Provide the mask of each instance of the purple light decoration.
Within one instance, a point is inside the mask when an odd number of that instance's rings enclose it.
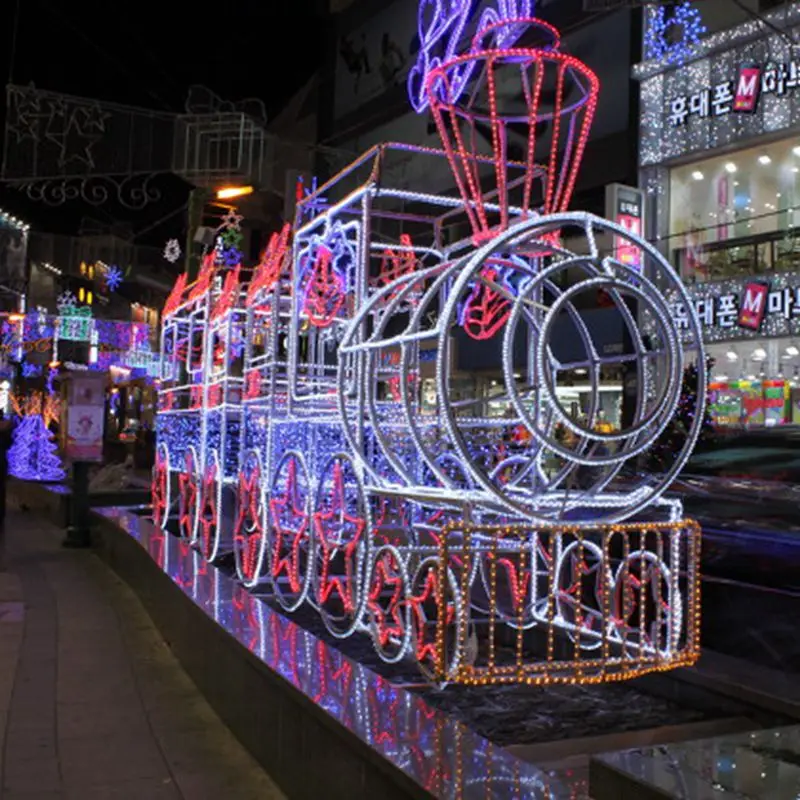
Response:
[[[426,85],[431,71],[455,58],[472,12],[473,0],[421,0],[418,13],[418,32],[420,47],[416,63],[410,70],[408,78],[408,88],[411,105],[417,113],[423,113],[429,106]],[[484,9],[478,25],[478,33],[491,26],[516,20],[527,20],[533,17],[535,0],[496,0],[496,7],[491,5]],[[468,63],[450,72],[448,102],[455,102],[464,90],[474,71],[475,63]],[[511,47],[525,31],[527,25],[505,26],[492,33],[494,47],[501,49]],[[436,90],[441,93],[446,90],[439,85]],[[476,45],[480,44],[480,37],[476,37]]]
[[[124,276],[122,271],[116,264],[109,267],[105,277],[105,281],[108,288],[112,292],[117,290],[122,283]]]
[[[516,20],[528,20],[534,16],[534,0],[497,0],[497,8],[489,7],[482,13],[478,27],[479,32],[484,31],[489,27]],[[514,26],[505,26],[493,32],[494,46],[499,49],[505,49],[513,46],[525,31],[527,26],[523,24]]]
[[[328,208],[327,200],[324,196],[316,197],[318,189],[318,179],[314,175],[310,188],[303,187],[305,201],[301,207],[301,222],[306,220],[306,216],[309,221]],[[302,178],[299,178],[300,182],[302,186]]]
[[[41,373],[41,367],[27,362],[22,362],[22,376],[25,378],[33,378],[39,376]]]
[[[58,369],[54,367],[50,367],[48,373],[46,388],[47,394],[53,393],[54,389],[53,383],[58,374]]]
[[[55,444],[41,414],[32,414],[22,418],[15,428],[13,435],[13,444],[8,453],[9,472],[16,477],[23,480],[48,481],[62,480],[65,476]]]
[[[416,63],[410,70],[408,78],[408,88],[411,105],[417,113],[423,113],[429,106],[426,90],[427,79],[430,72],[441,64],[453,58],[471,13],[472,0],[421,0],[418,13],[418,31],[420,47]],[[460,94],[469,76],[462,81],[458,81],[453,91],[456,97]]]

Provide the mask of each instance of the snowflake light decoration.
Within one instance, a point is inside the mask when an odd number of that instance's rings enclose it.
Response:
[[[117,290],[122,283],[124,276],[122,271],[117,265],[113,265],[108,268],[105,278],[106,285],[109,290],[113,292]]]
[[[182,251],[178,240],[173,238],[167,241],[163,253],[164,259],[173,264],[179,260],[182,254]]]
[[[77,305],[77,299],[71,291],[67,290],[60,295],[57,300],[57,307],[59,314],[64,314],[74,310]]]
[[[669,65],[682,65],[693,53],[701,38],[707,31],[698,9],[688,0],[675,5],[669,15],[665,6],[660,5],[650,12],[650,17],[644,40],[645,57],[649,60],[660,60]]]
[[[41,373],[41,367],[27,362],[22,362],[22,376],[25,378],[31,378],[38,377]]]
[[[323,196],[316,196],[318,191],[318,180],[316,176],[313,176],[310,188],[304,186],[302,178],[298,178],[298,191],[299,199],[306,200],[301,207],[300,216],[301,222],[313,219],[328,208],[327,198]]]

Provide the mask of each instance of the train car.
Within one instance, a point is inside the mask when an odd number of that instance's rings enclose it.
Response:
[[[246,315],[242,294],[241,266],[237,264],[223,272],[218,248],[205,255],[197,280],[187,285],[186,275],[181,276],[175,285],[162,314],[161,353],[157,423],[157,443],[153,485],[154,521],[165,528],[172,506],[177,505],[178,524],[181,535],[198,546],[205,557],[212,560],[230,549],[231,532],[228,520],[232,517],[239,472],[239,425],[243,392],[244,324]]]
[[[393,143],[377,146],[299,203],[294,227],[275,235],[248,285],[232,270],[215,289],[203,272],[194,289],[179,285],[164,314],[162,424],[154,503],[157,522],[170,516],[170,471],[179,472],[178,514],[181,530],[211,560],[233,550],[239,579],[249,588],[258,587],[288,612],[312,607],[334,638],[367,635],[384,662],[413,661],[427,678],[439,683],[574,683],[624,679],[693,662],[698,656],[699,531],[664,494],[691,450],[702,418],[704,373],[698,370],[695,422],[665,473],[643,473],[642,456],[661,441],[676,414],[687,360],[704,358],[696,316],[679,332],[663,294],[669,290],[686,299],[682,281],[655,248],[623,228],[590,214],[566,211],[597,97],[598,83],[586,66],[559,52],[557,31],[535,20],[490,18],[467,54],[434,65],[425,82],[428,102],[443,141],[442,151]],[[500,376],[503,416],[488,414],[486,397],[456,392],[456,353],[488,347]],[[618,429],[602,425],[601,375],[611,367],[625,375],[630,414]],[[597,344],[588,313],[600,294],[622,330],[620,346],[608,354]],[[410,189],[402,176],[409,161],[424,175],[446,162],[455,178],[454,195]],[[579,419],[563,404],[560,391],[578,373],[586,376],[588,403]],[[500,73],[523,80],[524,113],[498,107]],[[505,133],[512,124],[529,132],[520,160],[509,159]],[[548,44],[538,48],[513,47],[520,30],[535,25]],[[489,127],[490,152],[478,149],[480,126]],[[536,138],[543,119],[552,130],[545,148]],[[464,100],[463,87],[476,74],[485,76]],[[635,266],[618,253],[637,253]]]

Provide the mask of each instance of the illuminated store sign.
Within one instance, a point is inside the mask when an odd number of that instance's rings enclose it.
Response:
[[[787,64],[771,64],[764,71],[759,64],[748,64],[740,67],[736,79],[722,82],[711,87],[705,87],[689,95],[680,95],[669,100],[669,114],[668,119],[671,126],[678,127],[687,123],[693,115],[703,118],[708,116],[719,117],[732,113],[755,113],[762,95],[773,95],[781,97],[800,86],[800,62],[792,61]]]
[[[636,236],[644,236],[644,193],[639,189],[618,184],[611,184],[606,187],[606,217]],[[620,262],[639,270],[642,265],[642,253],[640,249],[631,245],[628,239],[621,237],[614,237],[614,256]]]
[[[713,283],[706,283],[686,287],[701,323],[707,341],[747,338],[758,336],[800,336],[800,274],[784,274],[771,279],[737,279]],[[689,322],[684,303],[672,302],[672,310],[682,330],[686,330]]]
[[[795,22],[782,33],[766,29],[753,22],[707,37],[702,48],[708,55],[696,59],[677,69],[651,63],[638,65],[633,71],[641,78],[640,131],[639,162],[643,167],[750,141],[763,136],[775,136],[783,131],[790,132],[800,117],[800,55],[794,52],[790,42],[800,36],[800,3],[793,3],[788,13]]]

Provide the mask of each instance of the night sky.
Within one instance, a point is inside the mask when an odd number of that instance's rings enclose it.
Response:
[[[182,112],[190,84],[202,84],[229,102],[256,96],[264,102],[269,116],[274,116],[298,88],[311,76],[320,59],[327,27],[323,18],[314,11],[320,6],[319,0],[232,0],[214,5],[149,0],[133,3],[113,3],[85,0],[64,3],[57,0],[6,0],[0,13],[1,71],[5,82],[25,85],[33,81],[37,88],[160,111]],[[84,211],[74,207],[52,210],[30,202],[16,190],[0,186],[0,206],[25,217],[37,228],[67,231]],[[175,204],[185,187],[173,181],[164,200]],[[13,43],[15,1],[19,13],[15,47]],[[120,210],[107,208],[98,217],[118,216]],[[292,40],[299,44],[295,55],[286,54]],[[150,218],[164,212],[168,206],[151,210]],[[5,123],[5,99],[1,117]],[[138,218],[137,227],[146,221]]]

